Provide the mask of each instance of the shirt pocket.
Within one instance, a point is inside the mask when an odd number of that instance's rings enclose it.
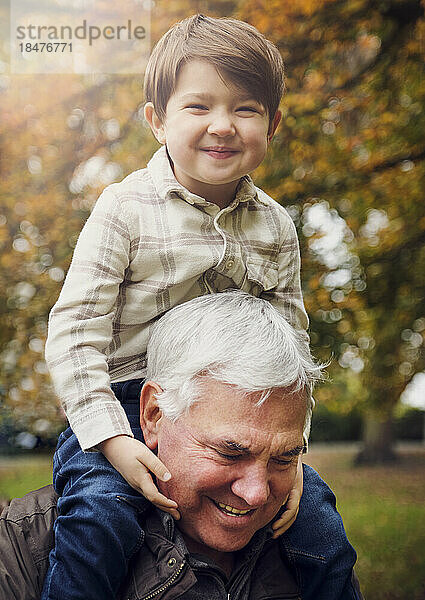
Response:
[[[276,262],[265,259],[253,257],[248,257],[246,261],[246,282],[248,283],[248,287],[254,288],[245,290],[257,295],[263,291],[268,291],[277,287],[278,283],[278,265]]]

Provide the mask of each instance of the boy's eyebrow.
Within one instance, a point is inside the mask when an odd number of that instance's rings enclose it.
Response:
[[[211,99],[213,97],[211,94],[203,92],[189,92],[182,95],[182,99],[191,98],[197,98],[207,100]],[[238,97],[239,102],[240,101],[246,101],[250,100],[259,104],[261,103],[258,101],[252,96],[248,93],[241,93]]]
[[[191,98],[195,97],[203,99],[207,99],[211,98],[211,95],[207,93],[199,92],[189,92],[185,94],[183,94],[182,98]]]

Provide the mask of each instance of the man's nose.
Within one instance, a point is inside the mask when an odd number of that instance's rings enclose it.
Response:
[[[210,123],[208,127],[208,133],[217,135],[223,137],[235,134],[235,129],[233,121],[230,115],[227,112],[221,111],[219,112],[211,113],[211,119]]]
[[[268,477],[267,467],[260,465],[252,465],[241,469],[239,475],[233,482],[231,488],[232,492],[246,502],[250,507],[255,508],[260,507],[266,503],[270,494],[269,475]]]

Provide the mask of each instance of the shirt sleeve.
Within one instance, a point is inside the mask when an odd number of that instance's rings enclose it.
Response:
[[[121,284],[129,265],[130,239],[129,227],[130,219],[119,200],[113,193],[113,186],[109,186],[99,198],[79,237],[70,267],[59,297],[50,314],[45,356],[53,384],[70,424],[83,450],[89,450],[106,439],[121,434],[132,436],[130,425],[123,409],[111,390],[107,362],[107,353],[112,341],[114,316]]]
[[[285,211],[287,217],[284,229],[278,257],[278,281],[277,286],[268,292],[263,292],[262,297],[270,302],[289,322],[294,328],[300,332],[307,345],[309,344],[309,338],[307,331],[309,324],[308,317],[304,305],[301,288],[300,274],[301,264],[298,238],[294,223],[290,218]]]
[[[286,220],[286,226],[283,232],[283,241],[281,244],[278,259],[278,279],[277,286],[268,292],[263,292],[262,297],[270,302],[288,321],[300,334],[302,341],[309,351],[310,338],[307,332],[309,321],[304,305],[301,288],[300,272],[301,270],[301,263],[298,238],[295,226],[292,220],[285,210]],[[306,450],[308,449],[308,441],[310,433],[311,423],[311,418],[306,420],[303,436]],[[314,408],[315,402],[311,397],[312,408]]]

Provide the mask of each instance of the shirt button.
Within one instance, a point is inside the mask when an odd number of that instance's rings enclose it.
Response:
[[[229,270],[233,268],[234,264],[234,260],[231,259],[227,261],[226,266],[226,270]]]

